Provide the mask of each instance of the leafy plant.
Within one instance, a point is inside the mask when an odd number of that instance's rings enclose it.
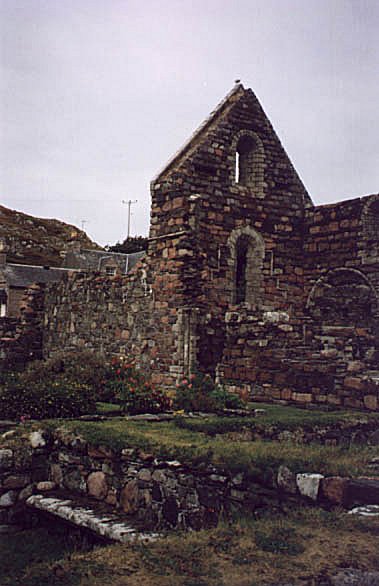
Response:
[[[94,399],[102,400],[103,388],[103,382],[107,369],[107,364],[104,356],[88,349],[79,351],[61,352],[55,354],[46,360],[33,361],[21,375],[22,380],[27,386],[36,384],[42,380],[47,380],[54,382],[56,378],[64,378],[67,382],[83,384],[91,388]]]
[[[242,408],[244,405],[242,401],[238,396],[231,393],[216,384],[208,374],[197,373],[192,375],[188,378],[184,378],[177,386],[174,404],[176,409],[187,411],[205,411],[212,412],[219,411],[225,408]]]
[[[158,413],[169,409],[171,405],[171,400],[164,392],[156,388],[148,381],[145,378],[132,362],[128,362],[122,357],[118,358],[114,358],[107,373],[104,388],[104,393],[108,399],[119,404],[123,412],[131,414],[146,413]]]
[[[72,417],[95,412],[96,406],[92,390],[88,385],[70,380],[61,375],[54,378],[42,378],[38,381],[25,381],[22,376],[16,376],[4,383],[0,388],[0,411],[3,417],[24,421],[28,419],[62,418]]]

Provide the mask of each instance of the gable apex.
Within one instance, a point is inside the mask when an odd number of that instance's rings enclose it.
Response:
[[[176,151],[166,164],[151,181],[151,186],[158,181],[164,173],[168,172],[175,163],[176,163],[189,152],[194,144],[206,129],[218,118],[227,111],[246,93],[250,93],[254,95],[251,89],[245,89],[242,83],[238,82],[232,89],[222,100],[193,133],[180,149]]]

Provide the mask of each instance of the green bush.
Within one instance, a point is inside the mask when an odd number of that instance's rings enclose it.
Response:
[[[103,393],[109,401],[115,402],[120,405],[122,412],[130,414],[149,413],[157,413],[165,411],[171,407],[171,401],[167,395],[160,390],[153,387],[145,378],[132,362],[128,362],[122,358],[114,358],[106,374]]]
[[[194,411],[217,412],[229,407],[234,409],[241,408],[245,405],[240,398],[236,395],[227,391],[221,387],[215,384],[209,374],[205,375],[198,373],[190,376],[192,377],[183,379],[181,383],[177,385],[176,394],[174,401],[174,407],[179,410],[183,410],[187,412]]]
[[[54,378],[42,378],[38,381],[26,382],[22,375],[13,377],[0,386],[0,411],[2,417],[17,420],[55,418],[75,417],[81,415],[95,412],[96,405],[92,390],[88,385],[67,379],[62,375],[58,375]]]
[[[21,376],[22,381],[27,385],[33,385],[38,384],[40,380],[47,380],[54,382],[57,377],[65,379],[73,384],[77,382],[90,388],[95,400],[107,400],[103,398],[104,390],[104,381],[107,370],[107,364],[104,356],[93,351],[89,350],[78,350],[80,351],[61,352],[56,354],[46,360],[42,360],[31,362]]]

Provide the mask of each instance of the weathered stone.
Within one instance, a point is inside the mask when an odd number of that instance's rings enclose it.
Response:
[[[46,446],[46,440],[44,439],[43,432],[42,430],[38,430],[30,433],[29,438],[30,444],[33,449],[41,448],[45,446]]]
[[[11,475],[4,479],[3,484],[3,488],[6,489],[19,489],[25,487],[30,481],[30,476],[24,475]]]
[[[103,472],[94,472],[88,475],[87,482],[87,486],[88,494],[93,497],[97,499],[102,500],[107,496],[108,488],[105,475]]]
[[[301,474],[296,474],[296,481],[297,487],[301,495],[309,498],[316,502],[318,496],[320,481],[324,478],[322,474],[309,473],[305,473]]]
[[[111,459],[115,456],[114,455],[113,451],[109,448],[105,446],[96,446],[88,445],[88,455],[93,458],[97,459],[98,458],[106,458]]]
[[[121,491],[120,496],[120,505],[125,513],[133,513],[137,511],[138,507],[139,493],[138,488],[138,484],[136,480],[132,480],[126,484]]]
[[[33,493],[34,489],[34,485],[32,484],[30,484],[27,486],[19,492],[18,496],[18,500],[20,501],[24,501],[28,499]]]
[[[287,492],[292,494],[296,494],[297,490],[296,478],[294,474],[287,466],[281,465],[278,470],[277,481],[278,487]]]
[[[140,470],[137,476],[139,480],[146,482],[150,482],[152,478],[152,475],[150,470],[146,468]]]
[[[61,485],[63,480],[63,473],[62,468],[59,464],[53,463],[52,463],[50,467],[50,472],[51,480],[58,485]]]
[[[326,499],[334,504],[343,505],[345,501],[345,493],[347,485],[349,482],[349,478],[337,477],[328,477],[321,479],[321,497]]]
[[[374,411],[378,409],[378,397],[373,395],[365,395],[363,398],[364,406],[368,409]]]
[[[0,508],[7,508],[11,507],[16,503],[17,499],[17,492],[15,491],[8,491],[0,496]]]
[[[4,470],[8,470],[12,467],[13,463],[13,451],[9,449],[3,448],[4,449],[0,449],[0,471]]]
[[[354,505],[365,504],[379,505],[379,479],[363,478],[357,478],[349,481],[346,487],[346,505],[350,507]]]
[[[53,490],[57,487],[56,483],[52,481],[40,481],[42,482],[38,482],[36,486],[36,490],[39,492],[47,492]]]
[[[86,492],[87,486],[85,480],[82,476],[80,471],[77,467],[73,469],[64,473],[63,482],[64,487],[75,492]]]

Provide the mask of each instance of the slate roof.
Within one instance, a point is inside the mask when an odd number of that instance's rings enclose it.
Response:
[[[80,251],[72,250],[67,251],[62,266],[65,268],[79,269],[85,271],[97,271],[104,272],[105,268],[104,267],[109,265],[113,266],[114,264],[118,267],[122,274],[128,273],[141,258],[145,255],[145,251],[127,254],[105,251],[82,249]]]

